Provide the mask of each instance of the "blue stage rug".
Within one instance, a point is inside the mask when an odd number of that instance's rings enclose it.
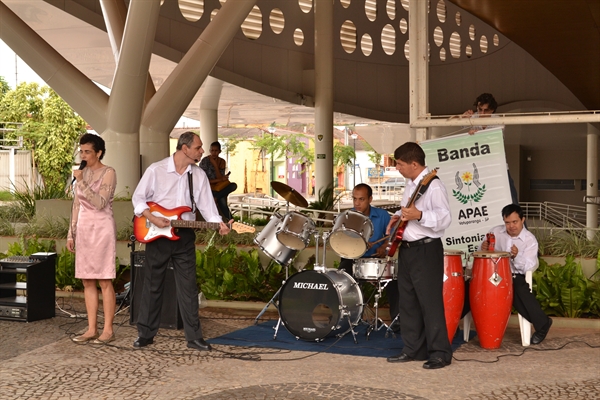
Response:
[[[208,340],[212,344],[281,349],[299,351],[318,352],[373,357],[387,357],[399,354],[404,346],[403,341],[398,333],[395,338],[390,334],[385,338],[385,328],[378,331],[371,332],[367,340],[366,332],[368,325],[360,325],[355,327],[357,344],[354,343],[352,334],[350,332],[341,338],[327,337],[321,342],[302,340],[298,340],[281,324],[274,340],[276,320],[273,320],[239,330]],[[462,333],[460,329],[454,338],[452,346],[453,352],[464,342]]]

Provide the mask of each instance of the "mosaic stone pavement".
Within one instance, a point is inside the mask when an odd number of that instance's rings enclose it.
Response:
[[[547,338],[540,346],[521,347],[518,327],[509,327],[499,350],[483,350],[476,338],[458,348],[451,366],[435,371],[424,370],[419,362],[391,365],[381,358],[217,345],[212,352],[201,352],[187,348],[182,330],[160,330],[153,345],[140,350],[131,348],[137,331],[129,325],[129,315],[127,309],[116,317],[116,341],[108,345],[76,344],[69,339],[85,329],[84,306],[82,299],[59,299],[56,318],[30,323],[0,321],[0,399],[360,399],[371,398],[398,399],[600,399],[600,331],[596,329],[552,328]],[[215,337],[253,324],[257,311],[201,309],[203,331],[206,338]],[[263,318],[277,318],[276,314],[268,312]]]

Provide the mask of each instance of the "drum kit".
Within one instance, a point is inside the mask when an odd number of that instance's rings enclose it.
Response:
[[[362,323],[367,324],[367,340],[371,332],[386,328],[386,338],[390,333],[395,336],[391,327],[378,318],[378,303],[384,289],[389,283],[397,280],[397,259],[361,258],[368,249],[368,244],[373,232],[373,225],[369,218],[360,212],[349,210],[341,212],[334,220],[331,232],[319,233],[313,220],[304,214],[289,210],[289,203],[299,207],[307,207],[308,203],[302,195],[286,184],[273,181],[272,188],[287,201],[285,216],[275,213],[263,230],[255,236],[254,241],[267,256],[284,267],[286,271],[285,279],[281,286],[255,319],[255,325],[272,303],[279,311],[279,320],[275,327],[275,339],[281,323],[298,339],[321,341],[330,336],[341,337],[351,332],[357,344],[355,327]],[[507,253],[495,251],[475,252],[469,293],[465,293],[465,281],[468,277],[469,268],[464,273],[464,252],[456,250],[444,250],[444,274],[443,297],[448,334],[451,343],[459,323],[465,297],[469,295],[473,319],[482,347],[490,349],[499,347],[508,321],[512,299],[512,282]],[[303,270],[288,277],[288,268],[297,254],[308,246],[311,235],[315,241],[315,261],[314,270]],[[326,267],[327,242],[335,253],[346,259],[353,259],[352,276],[341,270]],[[375,286],[373,307],[369,305],[372,298],[365,300],[359,284],[371,284]],[[374,318],[363,319],[363,311],[370,311]],[[323,248],[322,264],[319,253],[321,243]],[[470,255],[465,262],[469,265]]]
[[[313,220],[304,214],[289,210],[289,203],[299,207],[307,207],[308,203],[301,194],[289,186],[280,182],[272,182],[273,189],[286,200],[286,212],[284,216],[275,213],[263,230],[255,236],[254,241],[267,256],[284,267],[286,271],[285,281],[272,298],[255,319],[255,325],[272,303],[279,311],[279,320],[275,327],[275,339],[281,323],[298,339],[321,341],[330,336],[341,337],[351,332],[357,344],[355,327],[363,321],[369,324],[368,333],[386,326],[377,316],[378,300],[385,285],[395,278],[396,263],[384,259],[360,258],[368,249],[368,241],[373,233],[373,225],[368,217],[359,212],[350,210],[342,212],[335,218],[332,231],[319,233]],[[326,267],[326,256],[327,242],[331,246],[332,250],[342,257],[356,260],[353,266],[354,276],[360,281],[372,282],[378,287],[375,296],[375,319],[373,323],[362,320],[363,308],[369,305],[363,302],[363,294],[357,281],[345,271]],[[315,241],[315,261],[314,270],[303,270],[288,277],[288,269],[297,253],[308,245],[312,234]],[[319,255],[320,242],[323,247],[322,264]]]

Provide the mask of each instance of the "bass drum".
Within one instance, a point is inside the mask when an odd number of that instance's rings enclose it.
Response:
[[[334,269],[330,269],[324,272],[303,271],[293,275],[288,279],[282,288],[279,298],[279,310],[282,321],[287,330],[298,338],[319,341],[330,335],[342,336],[348,332],[358,323],[363,311],[363,297],[356,281],[348,274],[342,271]]]

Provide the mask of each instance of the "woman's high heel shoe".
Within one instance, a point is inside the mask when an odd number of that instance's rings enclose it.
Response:
[[[92,336],[88,336],[80,335],[73,338],[72,339],[73,342],[79,343],[83,343],[97,339],[99,335],[96,332],[96,334]]]

